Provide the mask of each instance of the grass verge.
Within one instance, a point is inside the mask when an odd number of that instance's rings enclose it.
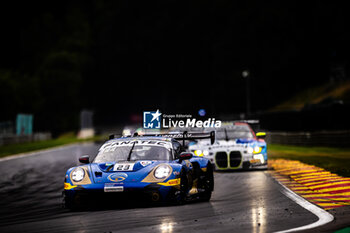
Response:
[[[269,144],[268,147],[268,153],[269,159],[276,159],[278,158],[294,160],[298,160],[305,163],[321,167],[329,171],[337,174],[343,176],[350,177],[350,148],[340,148],[318,147],[311,147],[293,146],[285,145]]]
[[[17,144],[12,144],[8,145],[0,146],[0,158],[3,157],[16,154],[35,151],[38,150],[45,149],[53,147],[75,143],[82,142],[94,141],[98,141],[106,139],[106,135],[100,136],[95,136],[91,138],[85,139],[78,139],[73,133],[69,133],[59,137],[56,139],[54,139],[43,141],[34,142]]]

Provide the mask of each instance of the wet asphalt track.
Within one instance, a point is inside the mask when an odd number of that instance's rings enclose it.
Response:
[[[65,147],[57,150],[36,154],[32,156],[4,161],[0,161],[0,232],[142,232],[270,232],[298,227],[317,221],[317,217],[307,211],[289,199],[280,192],[281,188],[265,171],[238,172],[215,173],[215,189],[210,202],[191,203],[180,206],[133,206],[121,208],[105,208],[97,210],[70,212],[61,208],[61,194],[65,172],[70,167],[78,164],[78,156],[85,154],[95,155],[98,145],[90,144],[84,144]]]

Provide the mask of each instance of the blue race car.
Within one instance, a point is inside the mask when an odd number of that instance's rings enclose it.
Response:
[[[83,156],[78,159],[83,164],[79,166],[70,168],[66,173],[64,185],[64,203],[67,208],[73,208],[82,206],[92,204],[99,200],[109,200],[112,202],[122,202],[125,200],[136,201],[147,200],[155,202],[171,201],[177,203],[183,203],[188,200],[193,199],[201,199],[209,202],[214,186],[214,182],[212,165],[208,159],[194,155],[190,152],[185,152],[183,145],[175,139],[188,140],[210,138],[213,143],[215,136],[214,132],[209,133],[189,133],[185,132],[181,134],[151,135],[116,138],[113,136],[101,146],[97,155],[90,164],[89,156]]]

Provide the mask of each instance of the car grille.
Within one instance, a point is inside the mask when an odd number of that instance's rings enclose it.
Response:
[[[226,152],[222,151],[218,152],[217,152],[215,156],[216,165],[220,168],[226,168],[230,167],[233,168],[237,167],[241,164],[242,158],[241,152],[239,151],[233,151],[229,152],[229,161],[228,159],[228,155]]]
[[[230,167],[236,167],[240,165],[242,158],[241,153],[238,151],[231,151],[229,155],[230,159]]]
[[[216,163],[219,168],[226,168],[228,167],[227,154],[226,152],[217,152],[215,156]]]

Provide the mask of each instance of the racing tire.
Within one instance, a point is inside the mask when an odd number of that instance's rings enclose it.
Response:
[[[185,172],[182,170],[180,174],[180,188],[176,195],[175,196],[175,204],[176,204],[180,205],[185,203],[188,191],[188,180]]]
[[[213,189],[214,191],[214,176],[212,166],[211,164],[208,164],[207,169],[206,173],[205,171],[205,176],[203,182],[205,191],[201,194],[201,200],[205,202],[210,201]]]

